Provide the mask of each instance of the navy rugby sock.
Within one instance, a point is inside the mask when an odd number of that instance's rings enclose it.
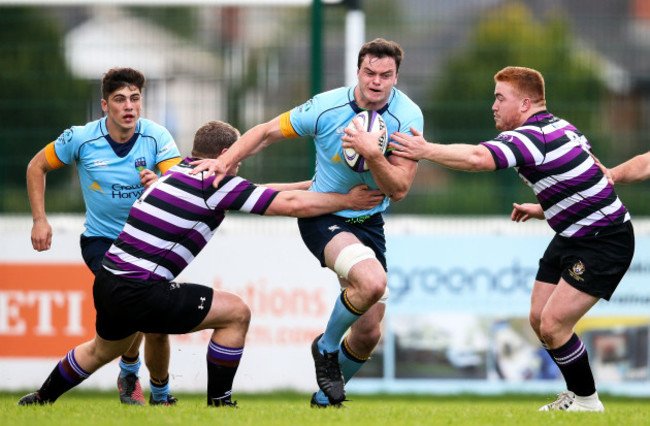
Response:
[[[558,366],[566,382],[568,390],[573,392],[579,396],[590,396],[596,392],[595,382],[593,376],[589,363],[588,356],[585,346],[581,339],[574,333],[567,343],[556,349],[546,349]]]
[[[219,400],[230,401],[233,381],[243,353],[243,347],[237,348],[232,348],[219,345],[211,340],[209,344],[207,356],[208,383],[207,386],[207,404],[220,406]]]
[[[38,392],[40,399],[46,402],[53,402],[64,393],[81,383],[81,382],[91,375],[79,366],[74,356],[74,348],[60,361],[50,374],[41,387]]]

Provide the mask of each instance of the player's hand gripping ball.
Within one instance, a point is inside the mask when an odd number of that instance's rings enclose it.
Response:
[[[368,132],[383,132],[386,128],[386,124],[381,115],[374,111],[362,111],[353,118],[348,125],[347,128],[356,129],[354,122],[355,118],[364,130]],[[367,165],[363,156],[359,155],[353,148],[343,148],[343,154],[346,164],[353,170],[357,172],[364,172],[369,170]],[[387,134],[385,131],[380,138],[378,144],[378,149],[385,155],[388,144],[388,139]]]

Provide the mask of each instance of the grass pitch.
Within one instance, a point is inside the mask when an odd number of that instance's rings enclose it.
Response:
[[[136,407],[120,405],[116,392],[83,392],[73,391],[64,395],[52,406],[18,407],[17,402],[25,393],[0,393],[0,425],[45,425],[49,426],[68,425],[101,425],[140,426],[148,424],[165,425],[273,425],[299,426],[306,425],[352,425],[356,426],[401,425],[550,425],[574,425],[578,423],[588,425],[650,425],[650,399],[624,398],[605,395],[601,396],[606,408],[606,413],[536,412],[540,406],[552,400],[552,396],[528,395],[483,396],[468,395],[446,396],[400,395],[350,395],[345,409],[312,409],[309,405],[309,395],[292,393],[258,394],[240,394],[236,397],[239,409],[206,407],[204,396],[196,394],[179,394],[179,404],[174,407]]]

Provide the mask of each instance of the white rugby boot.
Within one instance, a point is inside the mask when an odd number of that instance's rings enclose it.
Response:
[[[558,410],[563,411],[581,411],[604,412],[605,410],[603,405],[598,396],[597,392],[589,396],[585,397],[577,396],[573,391],[566,391],[560,394],[559,393],[557,400],[541,407],[538,411],[554,411]]]

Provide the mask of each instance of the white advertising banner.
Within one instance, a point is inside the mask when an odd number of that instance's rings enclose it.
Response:
[[[536,342],[527,322],[529,297],[539,259],[553,234],[543,222],[515,224],[505,219],[427,219],[395,216],[386,218],[390,296],[384,328],[384,336],[374,356],[348,386],[350,392],[496,393],[501,392],[561,392],[558,374]],[[309,347],[314,337],[323,331],[339,289],[333,273],[321,267],[304,246],[293,219],[230,215],[210,243],[177,280],[198,283],[234,292],[242,297],[252,309],[252,323],[233,391],[255,392],[290,389],[307,392],[317,389]],[[78,242],[83,216],[52,217],[54,232],[52,249],[38,254],[30,244],[31,218],[0,217],[3,242],[0,248],[0,390],[36,389],[63,355],[75,345],[93,337],[92,276],[83,264]],[[650,224],[636,220],[637,247],[633,265],[610,302],[601,301],[576,329],[587,345],[600,391],[649,396],[648,330],[650,321]],[[171,337],[171,390],[204,392],[206,380],[205,355],[210,332]],[[98,389],[114,389],[118,368],[115,361],[99,370],[80,386]],[[140,369],[146,393],[148,374],[144,366]]]

